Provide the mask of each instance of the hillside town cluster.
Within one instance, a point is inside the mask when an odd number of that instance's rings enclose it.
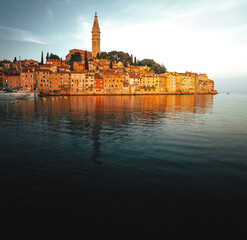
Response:
[[[100,30],[96,13],[94,20],[94,24],[92,30],[92,52],[76,49],[70,50],[65,60],[47,58],[45,65],[33,60],[17,60],[13,62],[6,60],[0,61],[0,87],[10,89],[20,89],[45,95],[79,95],[112,94],[196,94],[217,93],[214,89],[214,81],[208,79],[207,74],[200,74],[189,72],[182,73],[172,72],[167,72],[160,74],[155,74],[151,67],[131,65],[128,61],[127,65],[120,61],[111,61],[108,59],[99,59],[98,55],[100,52]],[[73,54],[81,54],[81,61],[75,61],[72,66],[69,63]]]

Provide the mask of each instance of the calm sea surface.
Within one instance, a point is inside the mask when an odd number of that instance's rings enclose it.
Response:
[[[16,233],[40,232],[60,233],[85,236],[107,236],[112,233],[116,238],[123,235],[146,234],[153,236],[176,237],[188,235],[203,236],[247,236],[247,94],[220,94],[215,96],[209,95],[187,96],[111,96],[49,97],[32,100],[21,100],[13,105],[10,101],[0,101],[0,217],[0,236]]]

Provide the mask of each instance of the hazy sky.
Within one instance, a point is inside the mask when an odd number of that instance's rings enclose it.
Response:
[[[82,0],[1,0],[0,17],[0,59],[8,59],[12,60],[16,57],[29,58],[35,59],[40,61],[41,51],[53,53],[64,58],[70,49],[77,48],[91,50],[91,30],[95,12],[98,12],[101,35],[101,51],[121,50],[134,55],[137,59],[150,58],[165,65],[169,71],[185,72],[190,71],[201,73],[207,73],[209,77],[215,81],[215,88],[221,91],[230,91],[247,92],[247,0],[156,0],[150,1],[143,0],[105,1],[95,0],[86,1]]]

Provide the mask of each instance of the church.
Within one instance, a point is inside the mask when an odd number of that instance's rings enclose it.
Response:
[[[98,21],[97,13],[95,13],[94,22],[92,30],[92,56],[95,57],[96,57],[99,52],[100,54],[100,34],[101,34]]]
[[[93,27],[91,32],[92,34],[92,52],[88,51],[87,52],[87,56],[89,59],[93,57],[97,58],[97,54],[101,52],[100,49],[100,34],[101,34],[99,25],[97,13],[95,13]],[[83,61],[85,57],[85,51],[83,50],[77,49],[73,49],[71,50],[70,50],[68,55],[66,55],[66,62],[70,61],[71,55],[77,52],[79,52],[81,55]]]

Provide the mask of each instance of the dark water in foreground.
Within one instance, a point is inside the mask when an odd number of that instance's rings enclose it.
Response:
[[[130,238],[134,235],[159,236],[179,238],[186,235],[199,236],[236,237],[247,235],[247,95],[237,95],[171,96],[128,96],[86,97],[55,97],[39,98],[35,101],[27,100],[14,104],[0,100],[0,188],[1,192],[0,203],[1,208],[0,217],[0,236],[16,233],[26,233],[32,231],[38,234],[45,232],[94,237],[100,235],[102,239],[110,234],[118,238],[126,234]]]

